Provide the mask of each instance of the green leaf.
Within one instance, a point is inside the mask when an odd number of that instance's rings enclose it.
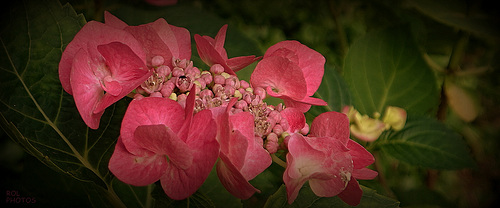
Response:
[[[355,42],[348,51],[345,62],[345,78],[351,90],[354,106],[360,113],[371,115],[376,112],[382,113],[387,106],[394,106],[401,107],[407,110],[409,114],[429,114],[433,115],[437,109],[439,95],[436,85],[436,80],[431,70],[426,64],[421,55],[416,44],[410,34],[409,29],[405,26],[398,26],[371,33]]]
[[[335,68],[325,64],[325,72],[320,86],[314,96],[318,98],[322,99],[329,104],[326,106],[312,106],[306,115],[309,118],[313,118],[317,116],[322,113],[329,111],[335,111],[340,112],[344,106],[351,105],[351,96],[349,92],[349,89],[343,78],[335,69]]]
[[[453,204],[447,201],[445,196],[437,191],[428,189],[427,187],[419,187],[414,189],[406,190],[401,190],[401,188],[396,188],[394,192],[401,203],[402,207],[457,207],[457,204]]]
[[[494,13],[489,13],[482,11],[473,10],[482,6],[476,5],[481,3],[478,1],[469,2],[464,0],[441,0],[437,1],[433,0],[413,0],[408,2],[409,6],[414,8],[423,14],[428,16],[441,23],[470,32],[481,37],[493,38],[497,40],[500,34],[500,30],[498,26],[500,22],[495,10]]]
[[[0,87],[5,90],[0,91],[1,125],[11,138],[23,146],[25,150],[53,169],[83,181],[92,182],[107,189],[111,176],[107,167],[108,161],[119,133],[119,125],[127,105],[127,101],[122,101],[108,108],[102,118],[99,130],[92,130],[87,127],[79,115],[72,97],[63,90],[58,78],[58,64],[62,53],[65,47],[79,30],[86,22],[82,15],[77,15],[69,3],[63,6],[57,1],[48,0],[44,1],[23,1],[13,5],[7,14],[8,18],[2,18],[2,25],[5,25],[0,34],[0,68],[4,74],[0,77]]]
[[[307,182],[301,189],[297,198],[292,204],[288,204],[287,198],[287,194],[285,185],[282,185],[278,191],[269,198],[264,207],[267,208],[299,208],[312,207],[316,208],[331,207],[347,208],[352,206],[345,203],[338,197],[319,197],[314,194],[310,188]],[[370,189],[362,186],[363,194],[360,204],[356,207],[360,208],[365,207],[370,208],[368,207],[390,208],[399,207],[399,203],[393,199],[377,194],[375,190]]]
[[[426,118],[413,118],[409,117],[405,127],[400,131],[391,131],[382,135],[375,143],[376,147],[381,148],[383,152],[388,154],[399,160],[410,164],[433,169],[457,169],[474,167],[475,163],[471,157],[467,145],[463,139],[462,136],[450,129],[442,123],[434,119]]]

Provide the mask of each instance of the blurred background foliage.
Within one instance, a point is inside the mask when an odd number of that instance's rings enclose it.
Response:
[[[435,72],[441,87],[445,81],[452,86],[447,89],[459,89],[451,92],[443,90],[437,118],[464,136],[477,163],[477,168],[454,171],[431,170],[408,165],[382,154],[376,155],[385,179],[360,182],[365,186],[375,189],[381,194],[395,198],[401,202],[401,207],[493,207],[500,204],[500,200],[497,196],[500,190],[500,157],[498,153],[500,134],[500,56],[499,51],[500,29],[499,8],[495,0],[469,0],[409,1],[387,0],[374,1],[362,0],[317,0],[309,1],[287,0],[179,0],[178,4],[214,14],[229,25],[229,31],[238,30],[254,41],[262,56],[268,47],[282,40],[297,40],[321,53],[326,57],[328,67],[334,68],[342,76],[343,61],[351,44],[367,33],[402,23],[409,24],[421,52]],[[2,177],[2,185],[20,190],[27,195],[36,197],[47,204],[52,200],[62,200],[74,205],[75,195],[80,194],[85,189],[84,185],[71,183],[67,177],[60,174],[54,174],[46,167],[11,143],[2,130],[0,157],[2,173],[6,173],[8,177]],[[102,20],[103,10],[112,11],[124,5],[139,8],[156,9],[140,0],[68,0],[78,13],[83,13],[88,20]],[[22,172],[27,167],[39,170],[36,174]],[[239,55],[229,49],[228,53],[230,57]],[[212,28],[211,35],[215,34],[219,28]],[[81,201],[82,207],[88,206],[88,202]],[[31,180],[48,182],[46,183],[35,183]]]

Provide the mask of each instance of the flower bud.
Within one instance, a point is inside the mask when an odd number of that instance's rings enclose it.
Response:
[[[280,124],[276,124],[273,128],[273,133],[277,134],[275,135],[280,135],[284,132],[282,126]]]
[[[169,76],[171,72],[171,71],[170,67],[169,67],[165,65],[162,65],[160,66],[155,70],[159,77],[165,78]]]
[[[161,56],[154,56],[151,61],[153,67],[156,67],[164,64],[164,58]]]
[[[172,76],[177,77],[184,76],[185,74],[184,70],[182,68],[176,67],[172,70]]]
[[[180,91],[181,92],[185,92],[191,89],[193,83],[192,79],[188,76],[179,76],[181,77],[177,77],[175,84],[176,86]]]
[[[260,96],[261,99],[265,99],[266,97],[266,92],[263,88],[259,87],[257,87],[255,88],[253,93],[256,95]]]
[[[202,99],[203,98],[207,97],[211,98],[213,97],[213,93],[212,91],[208,89],[205,89],[201,91],[199,95]]]
[[[399,131],[400,130],[404,127],[406,122],[407,114],[405,110],[401,108],[392,106],[388,106],[386,109],[383,119],[383,121],[389,128],[392,127],[395,131]],[[386,129],[388,129],[387,126]]]
[[[244,80],[240,80],[240,87],[244,89],[249,88],[250,87],[249,83]]]
[[[225,84],[225,79],[222,75],[218,74],[214,75],[214,76],[213,80],[215,84],[221,84],[221,85]]]
[[[277,152],[279,146],[278,141],[278,136],[276,134],[272,133],[270,133],[267,137],[266,141],[266,145],[265,147],[271,155]]]
[[[214,74],[219,74],[225,71],[224,70],[224,69],[222,65],[218,64],[215,64],[210,67],[210,72],[212,72]]]

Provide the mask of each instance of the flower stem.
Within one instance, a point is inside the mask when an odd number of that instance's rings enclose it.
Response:
[[[396,198],[395,194],[393,192],[389,186],[386,179],[384,171],[382,169],[382,165],[380,161],[380,156],[379,152],[374,152],[373,154],[375,158],[374,168],[378,173],[378,178],[387,195],[392,198]]]
[[[110,183],[107,187],[107,197],[109,201],[112,205],[113,207],[120,208],[126,208],[126,206],[116,194],[111,184]]]
[[[272,160],[277,164],[283,167],[283,168],[287,168],[287,166],[286,162],[285,162],[278,157],[274,154],[271,154]]]

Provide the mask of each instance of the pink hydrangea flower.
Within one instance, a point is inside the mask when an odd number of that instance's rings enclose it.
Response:
[[[124,30],[130,33],[134,38],[138,40],[146,53],[146,62],[148,66],[154,66],[159,64],[153,64],[153,59],[155,58],[162,57],[165,62],[164,64],[173,69],[173,65],[172,60],[190,60],[191,56],[191,39],[189,31],[184,28],[174,26],[167,23],[165,19],[161,18],[151,23],[135,26],[129,26],[115,16],[108,12],[105,12],[105,24],[113,27]]]
[[[203,110],[193,115],[195,93],[191,93],[186,100],[186,106],[184,110],[181,105],[171,99],[156,97],[148,97],[132,101],[129,106],[123,119],[119,139],[108,166],[111,172],[120,180],[126,183],[137,186],[145,186],[160,180],[164,191],[171,198],[177,200],[184,199],[193,194],[203,183],[208,176],[217,159],[219,152],[219,146],[215,138],[217,133],[217,126],[209,110]]]
[[[254,116],[247,112],[241,112],[230,115],[229,112],[232,106],[236,103],[237,99],[234,97],[226,107],[220,107],[217,109],[213,109],[213,111],[219,111],[217,118],[219,132],[217,137],[220,144],[220,156],[221,160],[218,162],[216,167],[219,178],[224,187],[233,195],[241,199],[248,199],[256,192],[261,192],[251,185],[248,181],[255,177],[271,165],[272,160],[268,152],[263,148],[262,139],[255,136],[254,127]],[[224,112],[219,112],[225,110]]]
[[[194,38],[196,42],[197,51],[200,57],[208,66],[212,66],[216,64],[223,66],[225,72],[232,75],[236,75],[235,72],[240,70],[254,62],[260,59],[261,57],[250,56],[246,56],[236,57],[229,59],[226,50],[224,49],[224,45],[227,28],[227,24],[221,27],[214,40],[214,38],[207,36],[202,36],[195,34]]]
[[[68,44],[63,53],[59,65],[59,77],[64,90],[74,96],[75,103],[82,118],[89,127],[93,129],[98,129],[100,119],[105,109],[129,93],[148,78],[151,74],[145,63],[146,57],[141,45],[133,36],[126,32],[106,25],[99,22],[90,21],[79,31],[72,41]]]
[[[311,97],[318,89],[323,77],[324,71],[325,58],[319,53],[297,41],[282,41],[270,47],[266,52],[263,59],[257,65],[251,76],[250,83],[255,87],[261,87],[265,89],[270,96],[279,98],[284,100],[286,106],[296,108],[304,112],[308,111],[311,105],[328,105],[325,101],[317,98]]]
[[[317,116],[311,125],[309,136],[305,137],[297,133],[291,135],[288,142],[287,167],[283,176],[283,179],[287,188],[288,200],[290,204],[295,200],[302,185],[308,180],[312,190],[317,196],[328,197],[339,196],[343,201],[352,206],[358,205],[362,196],[362,192],[356,179],[373,179],[378,173],[365,167],[375,162],[373,156],[360,145],[349,138],[349,122],[345,114],[334,112],[328,112]]]

